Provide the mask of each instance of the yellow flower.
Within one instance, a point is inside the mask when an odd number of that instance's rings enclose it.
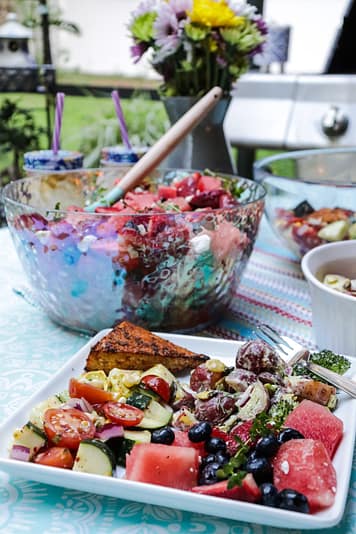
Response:
[[[193,23],[205,25],[211,27],[236,27],[244,22],[244,17],[238,17],[227,4],[226,0],[193,0],[193,8],[189,15]]]

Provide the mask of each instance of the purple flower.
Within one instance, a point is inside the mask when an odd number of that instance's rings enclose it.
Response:
[[[217,55],[219,56],[216,56],[216,61],[219,66],[223,68],[227,67],[227,63],[226,59],[221,56]]]
[[[155,11],[157,2],[157,0],[143,0],[138,6],[136,10],[133,11],[131,15],[133,20],[140,16],[150,12]]]
[[[179,21],[180,20],[186,18],[187,18],[187,12],[192,10],[193,4],[193,0],[169,0],[169,5]]]
[[[180,35],[181,31],[179,22],[175,13],[172,9],[169,4],[165,4],[160,7],[158,15],[154,23],[155,37],[155,43],[159,50],[157,54],[156,61],[159,56],[159,61],[170,55],[176,51],[180,44]]]
[[[256,16],[254,20],[254,22],[262,35],[266,35],[268,32],[268,27],[266,23],[261,16]]]
[[[255,6],[248,4],[246,0],[228,0],[228,4],[232,11],[238,16],[240,16],[245,17],[249,19],[253,19],[257,10],[256,6]]]
[[[148,48],[148,44],[147,43],[139,42],[141,43],[136,43],[130,47],[130,52],[133,59],[134,63],[137,63],[141,58]]]

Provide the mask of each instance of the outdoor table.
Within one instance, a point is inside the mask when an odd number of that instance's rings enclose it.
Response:
[[[246,523],[103,496],[95,494],[95,489],[87,493],[10,477],[7,473],[0,471],[0,530],[1,534],[108,533],[185,533],[278,534],[288,530]],[[32,306],[14,292],[14,288],[22,288],[26,280],[7,229],[0,229],[0,356],[0,416],[2,421],[29,398],[37,390],[80,348],[88,341],[88,337],[62,328],[51,321],[39,308]],[[310,304],[308,290],[298,262],[293,256],[272,234],[266,221],[263,221],[255,248],[229,311],[218,324],[206,330],[203,335],[236,339],[249,338],[255,322],[267,322],[281,333],[313,348]],[[330,533],[355,534],[356,500],[356,457],[354,457],[353,469],[346,510],[342,522],[336,527],[330,529]],[[303,532],[293,529],[293,534]]]

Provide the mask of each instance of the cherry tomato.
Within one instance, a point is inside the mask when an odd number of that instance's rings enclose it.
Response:
[[[161,377],[154,375],[146,375],[141,379],[141,383],[147,388],[158,394],[165,402],[169,402],[171,394],[171,391],[169,383]]]
[[[65,409],[48,409],[44,414],[44,429],[47,436],[56,446],[63,447],[67,447],[70,449],[77,449],[82,439],[92,439],[95,434],[95,426],[88,416],[81,411],[75,408]]]
[[[83,398],[92,404],[105,402],[113,399],[112,393],[104,390],[98,387],[88,383],[84,383],[74,378],[71,378],[69,384],[69,393],[70,397],[75,398]]]
[[[55,467],[68,469],[72,469],[74,461],[74,459],[69,449],[64,447],[60,447],[54,446],[40,453],[38,453],[34,459],[34,462],[39,464],[44,465]]]
[[[108,402],[103,405],[102,410],[106,418],[115,423],[123,425],[125,427],[135,426],[141,422],[144,416],[144,412],[136,407],[124,403],[116,402]]]

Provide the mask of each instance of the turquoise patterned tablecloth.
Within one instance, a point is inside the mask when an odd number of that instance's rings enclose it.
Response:
[[[116,533],[144,534],[182,533],[251,534],[278,534],[288,530],[239,522],[101,496],[95,494],[69,490],[11,477],[0,470],[0,534],[58,534]],[[8,416],[51,377],[52,373],[62,366],[65,361],[87,342],[87,338],[63,329],[53,323],[39,310],[14,293],[13,288],[20,288],[26,282],[7,229],[0,229],[0,285],[1,289],[0,306],[0,416],[2,420]],[[282,333],[313,346],[309,294],[298,264],[271,234],[264,221],[256,247],[230,310],[218,325],[209,329],[206,335],[240,339],[249,336],[256,321],[267,321]],[[328,533],[356,534],[356,458],[354,458],[353,470],[347,505],[342,522]],[[302,531],[293,530],[288,532],[298,534]]]

